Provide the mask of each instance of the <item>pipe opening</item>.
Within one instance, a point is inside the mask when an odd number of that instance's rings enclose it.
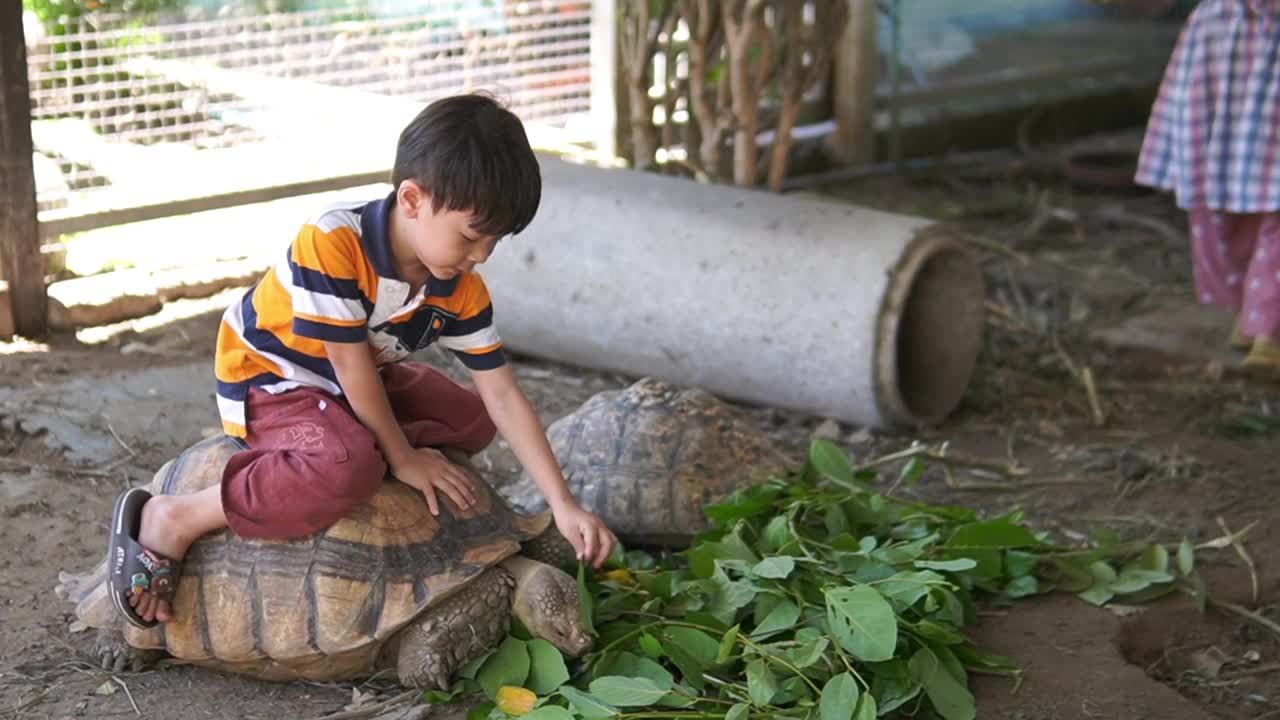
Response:
[[[890,313],[897,311],[896,321],[888,324],[891,334],[885,349],[892,348],[892,376],[884,389],[896,397],[901,422],[908,424],[928,424],[941,421],[958,405],[968,386],[981,345],[984,320],[984,285],[981,272],[965,249],[953,242],[924,242],[915,245],[915,262],[907,261],[894,281],[900,302],[886,309]]]

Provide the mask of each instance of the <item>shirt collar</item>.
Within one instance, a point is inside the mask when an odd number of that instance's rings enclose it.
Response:
[[[379,276],[399,280],[391,250],[389,233],[390,223],[390,214],[395,205],[395,193],[391,192],[383,199],[367,203],[361,210],[361,244]],[[452,295],[457,288],[460,274],[446,280],[430,275],[426,284],[426,294],[437,297],[447,297]]]

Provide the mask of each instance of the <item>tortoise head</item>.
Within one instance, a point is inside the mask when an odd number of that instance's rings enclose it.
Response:
[[[590,633],[581,620],[578,589],[574,578],[558,568],[528,559],[519,557],[510,559],[516,562],[504,562],[504,566],[516,577],[517,585],[512,607],[513,613],[535,637],[546,640],[570,657],[578,657],[589,650],[593,643]]]

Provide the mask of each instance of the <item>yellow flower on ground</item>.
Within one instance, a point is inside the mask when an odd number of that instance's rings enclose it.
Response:
[[[503,686],[498,689],[496,697],[496,704],[498,708],[509,715],[517,716],[526,714],[532,710],[537,700],[536,694],[526,688],[511,686]]]

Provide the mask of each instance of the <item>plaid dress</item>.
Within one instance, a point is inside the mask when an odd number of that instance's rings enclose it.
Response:
[[[1147,126],[1135,179],[1137,183],[1175,192],[1177,204],[1184,209],[1199,207],[1237,213],[1280,212],[1280,0],[1203,0],[1187,20],[1169,62]]]

